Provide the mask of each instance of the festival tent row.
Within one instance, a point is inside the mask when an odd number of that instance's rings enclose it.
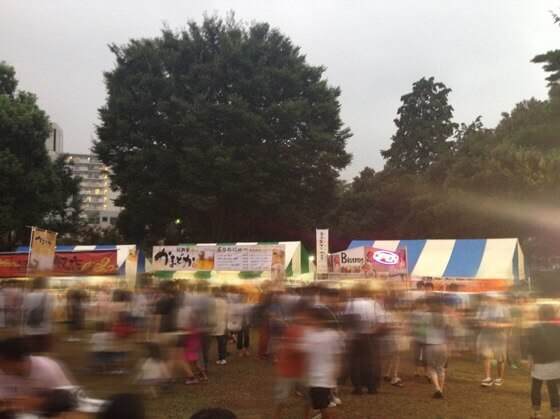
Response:
[[[45,273],[60,280],[64,278],[89,277],[105,278],[109,276],[118,276],[135,277],[137,273],[142,273],[150,269],[150,263],[145,257],[142,251],[134,245],[108,245],[86,246],[58,245],[56,249],[54,264],[52,272]],[[20,246],[13,252],[0,253],[0,278],[23,278],[27,276],[27,267],[29,247],[25,246]]]
[[[502,238],[500,239],[427,240],[353,240],[347,249],[353,249],[365,246],[392,251],[399,249],[406,249],[408,274],[414,279],[440,279],[453,280],[469,289],[469,281],[480,289],[501,289],[514,285],[518,285],[522,282],[528,280],[523,251],[517,238]]]
[[[281,241],[279,242],[247,242],[225,243],[198,243],[177,245],[176,248],[195,248],[199,251],[206,249],[212,252],[219,247],[230,247],[236,249],[279,247],[284,250],[283,267],[285,279],[289,282],[308,282],[314,280],[313,266],[310,255],[300,241]],[[238,284],[250,282],[259,282],[271,280],[271,270],[254,270],[250,271],[236,270],[198,269],[160,269],[161,265],[155,260],[157,251],[161,247],[155,247],[152,259],[151,271],[155,276],[163,279],[198,280],[204,279],[216,284]]]

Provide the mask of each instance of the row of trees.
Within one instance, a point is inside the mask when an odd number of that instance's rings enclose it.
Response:
[[[548,100],[526,100],[504,115],[495,129],[484,128],[480,117],[468,124],[456,122],[448,99],[450,88],[432,78],[420,78],[401,99],[390,148],[381,152],[387,164],[380,172],[367,167],[351,182],[340,181],[339,173],[352,161],[345,144],[352,134],[340,119],[340,90],[326,83],[323,67],[310,66],[301,52],[286,36],[264,24],[243,25],[231,17],[206,17],[201,25],[192,22],[179,33],[165,28],[158,38],[134,40],[123,46],[111,45],[116,61],[115,68],[105,74],[108,101],[101,109],[94,150],[113,171],[112,184],[122,192],[117,203],[124,208],[117,225],[125,240],[148,245],[161,240],[172,242],[308,239],[311,244],[315,226],[330,226],[341,239],[364,238],[523,237],[533,251],[554,248],[547,244],[557,237],[559,227],[553,210],[558,207],[560,176],[560,80],[559,50],[534,57],[549,72],[550,94]],[[31,94],[17,90],[13,69],[0,65],[0,193],[0,232],[7,244],[21,239],[26,224],[56,223],[55,230],[72,232],[79,214],[78,183],[69,174],[62,161],[50,162],[44,149],[49,122]]]
[[[540,101],[533,99],[521,102],[492,129],[484,128],[480,117],[468,125],[455,122],[448,96],[451,89],[430,77],[414,82],[412,91],[402,96],[391,147],[381,153],[387,162],[382,172],[367,167],[350,183],[341,182],[337,174],[351,162],[344,145],[351,135],[340,119],[339,89],[328,86],[322,67],[310,66],[300,51],[288,38],[265,24],[243,25],[234,20],[211,17],[178,33],[165,28],[159,38],[134,40],[123,46],[110,46],[116,58],[116,67],[105,75],[108,94],[107,104],[100,110],[101,122],[95,149],[104,163],[114,168],[113,182],[122,192],[119,202],[125,209],[118,223],[125,235],[137,241],[170,238],[186,241],[211,241],[286,239],[311,237],[314,226],[331,226],[341,238],[487,237],[520,236],[541,244],[558,233],[542,217],[558,205],[560,97],[558,86],[558,50],[537,56],[533,61],[545,64],[551,86],[549,100]]]

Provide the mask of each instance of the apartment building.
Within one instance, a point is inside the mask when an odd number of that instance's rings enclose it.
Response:
[[[114,200],[118,197],[118,193],[111,190],[109,176],[109,169],[92,154],[66,154],[66,161],[74,176],[81,178],[80,195],[82,198],[82,208],[88,219],[88,223],[94,225],[98,225],[104,228],[116,224],[116,220],[121,209],[114,204]]]

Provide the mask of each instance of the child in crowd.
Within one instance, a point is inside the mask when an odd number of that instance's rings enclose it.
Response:
[[[310,404],[306,410],[305,418],[310,419],[312,409],[319,410],[322,419],[329,419],[334,418],[334,414],[328,409],[331,399],[333,390],[336,388],[340,367],[340,356],[342,352],[340,336],[337,332],[327,326],[330,319],[329,313],[320,308],[312,308],[309,312],[308,328],[305,336],[303,340],[303,347],[306,353],[307,367],[307,378],[309,389]]]
[[[191,326],[186,330],[184,342],[185,346],[184,357],[185,355],[185,362],[187,362],[193,375],[185,381],[185,384],[195,384],[201,381],[208,381],[208,378],[205,372],[199,367],[199,354],[201,353],[202,345],[202,337],[201,333],[194,325],[197,322],[193,322],[193,326]]]
[[[302,350],[302,341],[304,337],[305,329],[304,323],[306,310],[305,305],[300,305],[294,309],[294,315],[286,327],[278,345],[278,361],[276,365],[277,378],[274,397],[275,398],[274,419],[281,419],[281,411],[286,402],[294,391],[301,391],[304,386],[303,382],[304,378],[305,359]]]
[[[137,377],[137,382],[145,387],[146,392],[151,396],[156,397],[160,391],[165,390],[171,381],[171,375],[166,362],[163,357],[160,347],[154,343],[150,343],[146,344],[147,356],[145,360],[141,363]]]
[[[105,322],[100,321],[96,323],[95,330],[90,339],[92,364],[92,370],[95,372],[107,373],[113,370],[119,357],[114,347],[114,338],[113,333],[109,331],[105,323]]]

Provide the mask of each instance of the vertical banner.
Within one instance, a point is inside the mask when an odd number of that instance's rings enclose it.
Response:
[[[327,274],[329,271],[328,266],[329,244],[329,229],[316,229],[316,270],[317,274]]]
[[[28,273],[49,272],[53,270],[56,250],[56,239],[57,233],[54,232],[33,227],[32,229],[31,236],[30,250],[27,269]]]

